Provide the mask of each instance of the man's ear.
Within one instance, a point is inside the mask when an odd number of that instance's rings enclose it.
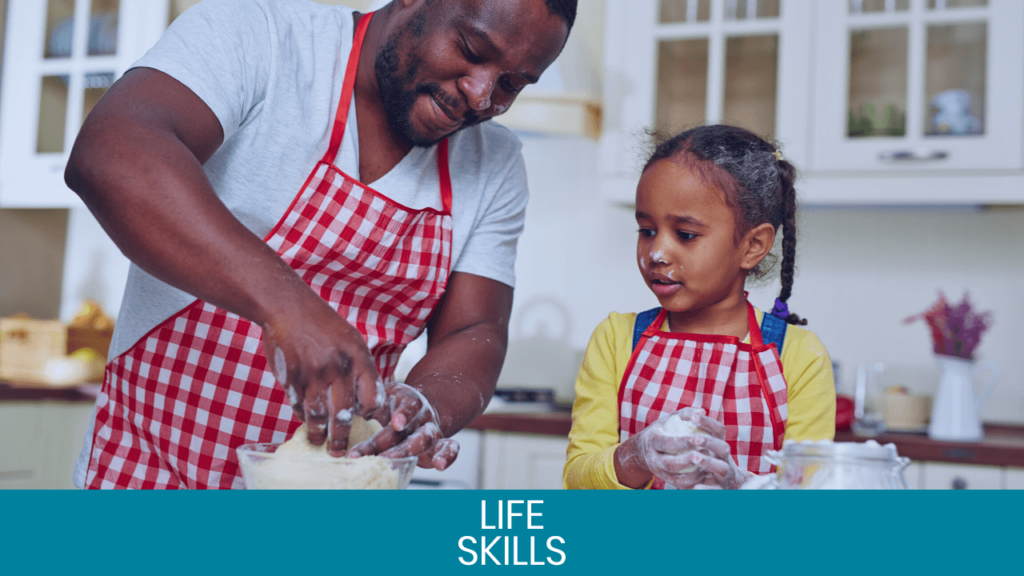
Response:
[[[745,236],[741,246],[743,252],[743,256],[740,263],[740,267],[745,270],[751,270],[761,262],[769,253],[774,243],[776,231],[774,227],[769,223],[762,223],[749,231]]]

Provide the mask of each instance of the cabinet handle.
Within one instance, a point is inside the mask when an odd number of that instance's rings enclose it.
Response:
[[[949,152],[940,150],[924,151],[916,150],[898,150],[894,151],[881,152],[878,159],[883,162],[895,163],[900,162],[921,162],[945,160],[949,157]]]
[[[968,487],[968,483],[966,479],[958,476],[953,479],[952,483],[951,488],[955,490],[966,490]]]
[[[19,470],[17,471],[10,471],[0,472],[0,481],[5,481],[28,480],[33,478],[34,474],[32,470]]]

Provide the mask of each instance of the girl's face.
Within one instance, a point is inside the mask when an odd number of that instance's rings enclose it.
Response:
[[[733,210],[726,204],[724,191],[704,184],[699,175],[669,159],[654,162],[643,174],[638,185],[636,200],[636,220],[639,226],[637,259],[641,274],[664,308],[672,312],[682,312],[702,309],[742,290],[747,270],[751,268],[747,237],[736,243],[736,225]]]

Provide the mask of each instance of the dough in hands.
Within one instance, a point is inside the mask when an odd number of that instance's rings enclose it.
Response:
[[[697,435],[710,435],[707,431],[699,427],[690,420],[684,420],[677,414],[671,414],[663,426],[663,432],[667,435],[675,437],[685,437]],[[681,471],[680,473],[689,473],[696,470],[698,466],[694,465]],[[689,451],[682,454],[688,454],[693,451]]]

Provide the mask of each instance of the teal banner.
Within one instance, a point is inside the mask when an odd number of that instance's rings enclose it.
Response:
[[[639,574],[668,571],[672,574],[748,574],[764,571],[800,574],[843,574],[1020,573],[1021,515],[1024,510],[1024,492],[687,492],[632,493],[536,491],[499,491],[110,493],[15,491],[0,493],[0,574],[327,574],[466,574],[535,571],[570,574]]]

